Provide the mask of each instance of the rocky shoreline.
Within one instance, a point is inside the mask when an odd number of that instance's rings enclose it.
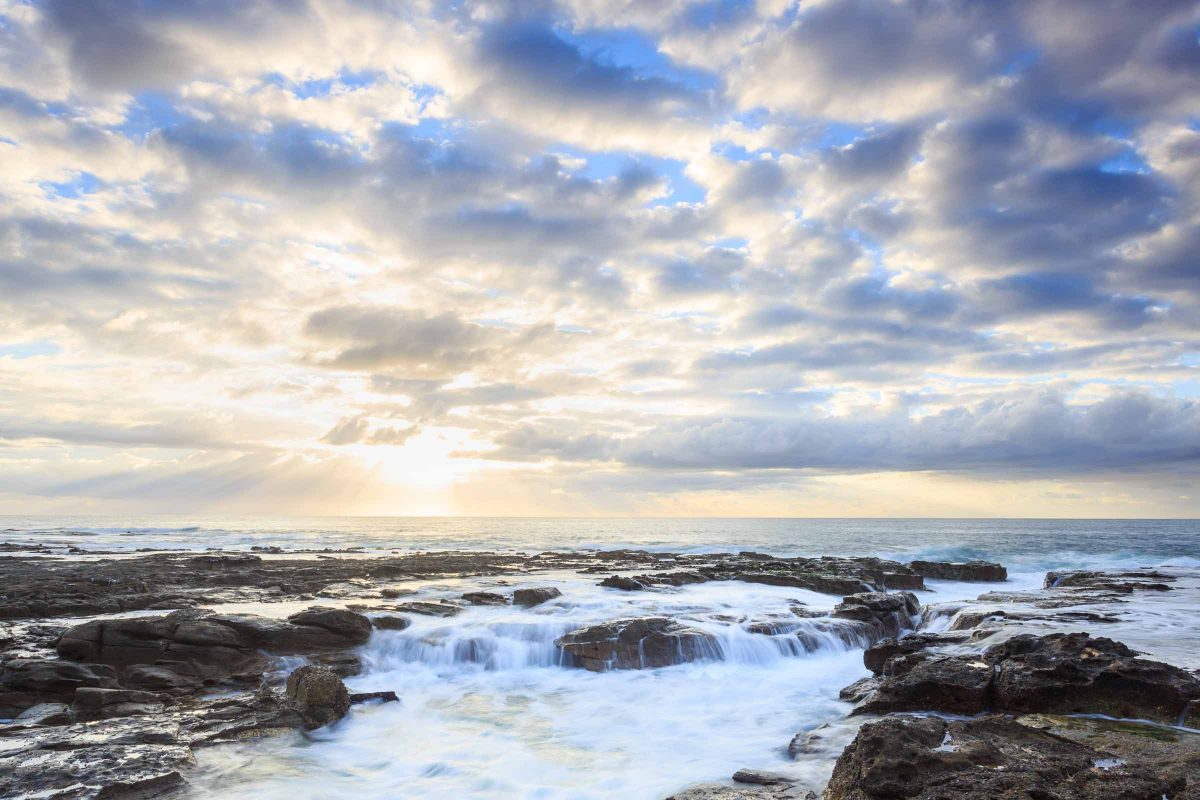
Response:
[[[197,748],[335,723],[356,703],[404,702],[389,691],[353,696],[341,681],[363,669],[356,651],[378,630],[403,630],[417,616],[451,617],[474,605],[538,606],[562,595],[556,585],[468,593],[436,600],[410,598],[413,582],[485,576],[523,584],[543,573],[571,571],[616,592],[665,592],[690,584],[733,580],[837,595],[841,599],[828,613],[794,605],[788,615],[740,621],[746,633],[776,641],[784,652],[802,654],[829,637],[862,649],[871,676],[844,689],[841,699],[854,704],[845,724],[858,732],[837,759],[825,800],[964,797],[1086,798],[1200,798],[1200,737],[1183,728],[1200,726],[1200,677],[1179,667],[1147,660],[1120,642],[1075,630],[1042,632],[1037,627],[1106,625],[1114,608],[1135,593],[1176,592],[1176,576],[1161,571],[1051,572],[1041,592],[983,594],[975,604],[921,603],[926,580],[998,582],[1008,573],[993,563],[897,562],[874,558],[776,558],[761,554],[668,554],[631,550],[533,554],[459,551],[366,556],[355,552],[149,553],[128,556],[0,546],[0,670],[0,731],[0,796],[16,798],[126,798],[167,796],[184,790]],[[560,666],[598,671],[652,668],[721,657],[721,645],[706,629],[680,617],[642,616],[583,626],[555,639]],[[742,769],[729,784],[695,786],[673,796],[682,800],[819,796],[785,776]],[[791,758],[829,757],[830,738],[819,729],[798,733],[786,750]],[[230,603],[300,610],[277,616],[221,612]]]

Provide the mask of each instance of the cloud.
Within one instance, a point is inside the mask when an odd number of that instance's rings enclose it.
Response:
[[[437,510],[539,508],[714,513],[770,495],[775,508],[869,507],[872,470],[928,498],[952,480],[958,497],[992,497],[994,482],[1028,480],[1031,493],[1074,479],[1107,493],[1106,510],[1154,511],[1121,487],[1124,475],[1167,514],[1197,511],[1190,493],[1163,488],[1195,472],[1200,333],[1200,51],[1196,3],[1048,0],[1044,2],[548,3],[383,4],[350,0],[260,0],[203,4],[51,0],[0,5],[0,351],[52,341],[36,358],[0,358],[0,478],[9,507],[181,508],[186,497],[269,511],[301,496],[311,509],[407,512],[441,496]],[[1059,499],[1037,508],[1090,511],[1092,504]]]

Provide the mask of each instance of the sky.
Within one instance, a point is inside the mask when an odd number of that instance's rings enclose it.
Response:
[[[0,514],[130,513],[816,516],[1200,516],[1200,3],[1163,0],[615,0],[403,2],[372,0],[0,0]]]

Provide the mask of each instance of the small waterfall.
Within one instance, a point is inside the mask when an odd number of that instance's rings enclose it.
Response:
[[[463,665],[473,666],[488,670],[508,670],[537,667],[570,666],[570,656],[555,646],[554,640],[570,630],[574,626],[555,621],[531,621],[457,625],[451,624],[428,628],[413,627],[402,631],[382,631],[375,634],[363,651],[363,660],[371,670],[391,670],[404,664],[419,663],[441,668]]]

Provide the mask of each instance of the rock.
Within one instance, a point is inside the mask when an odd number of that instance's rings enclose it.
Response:
[[[0,796],[8,798],[93,798],[97,800],[127,800],[162,797],[184,784],[182,772],[195,763],[191,750],[179,741],[179,725],[126,717],[100,721],[49,727],[4,730],[0,751]]]
[[[353,693],[349,695],[351,704],[356,704],[370,702],[378,702],[382,703],[391,702],[398,702],[399,698],[394,691],[379,691],[375,692]]]
[[[1106,754],[997,716],[965,721],[947,721],[937,717],[889,718],[864,725],[838,760],[824,796],[825,800],[948,800],[995,800],[999,798],[1029,798],[1033,800],[1095,800],[1100,797],[1127,800],[1158,800],[1174,796],[1183,784],[1158,775],[1152,770],[1106,758]]]
[[[977,560],[961,563],[914,560],[908,565],[913,571],[926,578],[972,582],[998,582],[1007,580],[1007,569],[1000,564]]]
[[[132,665],[121,671],[120,683],[127,688],[176,695],[184,695],[193,693],[201,687],[203,682],[198,676],[190,672],[187,664],[181,662],[172,667],[163,665]]]
[[[69,702],[80,687],[116,688],[117,684],[116,673],[111,667],[100,664],[79,664],[62,660],[22,658],[9,660],[0,667],[0,718],[14,718],[26,709],[45,702]]]
[[[189,558],[188,563],[192,566],[204,569],[223,570],[253,567],[262,564],[262,558],[256,555],[244,554],[222,554],[218,555],[202,555]]]
[[[76,690],[71,709],[78,720],[107,719],[111,718],[149,714],[160,714],[164,708],[159,696],[149,692],[128,689],[96,688],[85,687]]]
[[[572,657],[575,664],[593,671],[663,667],[720,655],[717,644],[711,635],[664,617],[652,617],[617,620],[591,626],[571,632],[556,640],[555,644]]]
[[[519,589],[513,593],[513,604],[517,606],[526,607],[532,607],[561,596],[562,592],[558,589],[554,587],[537,587],[539,588]]]
[[[26,726],[37,726],[44,725],[48,726],[69,724],[75,720],[68,705],[63,703],[42,703],[26,709],[15,718],[14,724]]]
[[[508,601],[506,597],[500,594],[483,591],[464,593],[461,598],[472,605],[485,605],[500,606],[507,605]]]
[[[918,663],[900,675],[884,679],[875,690],[853,713],[880,713],[900,711],[925,711],[934,710],[947,713],[976,714],[987,709],[993,668],[989,662],[968,657],[946,657],[932,659]]]
[[[1200,698],[1200,678],[1180,668],[1140,658],[1125,645],[1107,638],[1094,638],[1085,633],[1060,634],[1037,637],[1029,634],[1016,636],[985,651],[985,658],[998,666],[992,695],[996,706],[1007,711],[1059,713],[1098,713],[1118,717],[1149,719],[1176,723],[1190,703]]]
[[[398,616],[384,614],[371,617],[371,623],[374,628],[382,630],[403,630],[409,627],[411,623],[407,618]]]
[[[625,591],[634,591],[646,588],[644,584],[633,578],[625,577],[617,575],[613,575],[599,582],[599,586],[617,589]]]
[[[792,784],[754,785],[731,786],[711,783],[698,785],[671,795],[665,800],[820,800],[817,793],[805,787]]]
[[[741,769],[734,773],[732,780],[737,783],[767,786],[778,785],[788,785],[796,783],[796,779],[779,773],[767,772],[745,769]]]
[[[202,703],[181,717],[181,737],[194,747],[234,741],[287,732],[305,727],[304,721],[282,693],[264,687],[253,694],[224,698]]]
[[[899,638],[891,637],[881,640],[864,651],[864,665],[876,675],[883,673],[886,662],[898,655],[913,653],[940,646],[965,643],[969,637],[964,633],[937,633],[915,632]]]
[[[879,678],[871,677],[864,677],[843,688],[839,693],[839,699],[849,702],[858,703],[869,696],[878,689],[880,682]]]
[[[286,695],[291,706],[300,716],[306,729],[314,729],[338,721],[348,713],[351,703],[350,694],[341,679],[329,669],[307,664],[290,673],[287,682]]]
[[[429,616],[444,617],[451,617],[461,613],[462,607],[442,602],[415,601],[401,604],[395,607],[397,611]]]
[[[287,617],[287,621],[295,626],[318,627],[330,632],[340,639],[339,646],[349,646],[365,643],[370,637],[372,626],[370,620],[363,615],[344,609],[314,606]]]
[[[310,663],[327,668],[342,678],[351,677],[361,674],[363,667],[361,659],[355,654],[350,652],[324,652],[310,654],[308,658]]]
[[[872,589],[872,587],[861,579],[815,573],[800,573],[788,574],[757,572],[744,572],[735,575],[734,579],[746,582],[806,589],[815,592],[846,595]]]
[[[1039,635],[1022,634],[987,649],[980,656],[940,656],[923,651],[892,656],[884,665],[884,677],[877,689],[855,712],[927,711],[970,714],[984,711],[1104,714],[1115,717],[1151,719],[1175,724],[1200,698],[1200,677],[1177,667],[1144,659],[1121,643],[1083,633]]]
[[[902,629],[914,627],[914,616],[919,612],[920,604],[915,595],[910,592],[889,593],[879,592],[866,592],[848,595],[834,609],[830,616],[836,618],[853,620],[866,623],[878,632],[879,637],[888,636],[897,637]]]

